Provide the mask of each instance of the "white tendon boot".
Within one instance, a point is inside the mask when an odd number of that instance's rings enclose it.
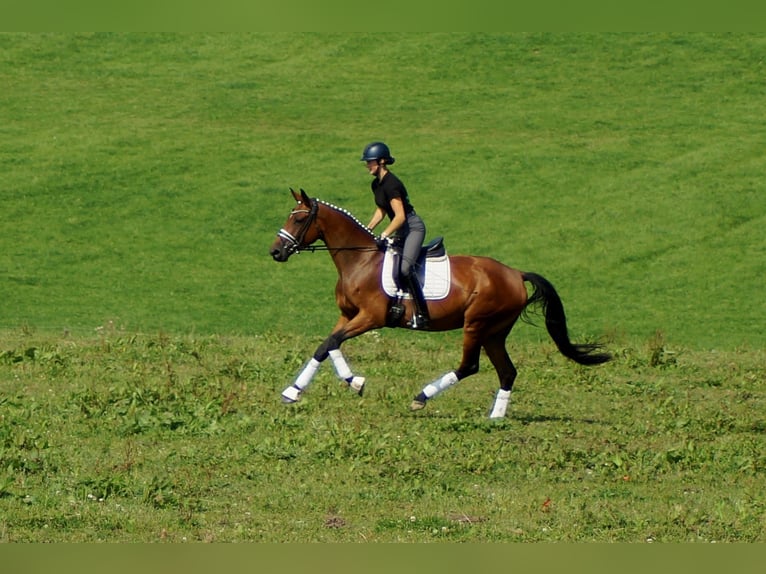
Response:
[[[458,382],[457,374],[453,371],[447,373],[440,378],[427,385],[423,390],[423,392],[428,399],[432,398]]]
[[[346,382],[350,388],[356,391],[360,396],[363,394],[364,386],[366,380],[364,377],[354,376],[343,355],[339,348],[329,351],[329,355],[333,362],[337,376]]]
[[[357,392],[358,395],[361,396],[363,395],[365,382],[366,381],[365,377],[355,376],[348,382],[350,388]]]
[[[293,384],[285,389],[281,394],[283,403],[294,403],[298,401],[303,391],[309,385],[316,373],[321,363],[315,359],[313,357],[307,364],[298,376]]]
[[[424,387],[420,395],[414,399],[410,406],[410,410],[419,410],[425,407],[426,400],[430,399],[457,383],[459,380],[457,375],[454,371],[450,371],[438,379],[435,380]]]
[[[510,390],[505,390],[499,389],[497,392],[493,408],[489,416],[492,419],[505,418],[506,412],[511,394]]]

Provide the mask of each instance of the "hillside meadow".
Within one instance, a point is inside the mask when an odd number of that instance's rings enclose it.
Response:
[[[0,303],[0,540],[10,542],[153,541],[490,542],[766,542],[764,300],[764,110],[766,36],[758,34],[401,34],[272,34],[0,34]],[[358,160],[366,142],[385,139],[431,237],[444,235],[449,252],[486,255],[547,277],[561,293],[575,341],[604,341],[616,360],[590,370],[568,362],[556,352],[537,316],[515,328],[508,344],[520,373],[506,420],[486,419],[498,382],[489,364],[417,413],[408,412],[409,401],[429,381],[458,365],[461,333],[415,334],[391,329],[365,335],[343,347],[353,368],[369,379],[363,399],[344,388],[326,364],[300,404],[283,406],[278,396],[333,326],[335,269],[325,253],[303,253],[280,265],[269,259],[268,247],[293,206],[288,187],[301,188],[366,220],[372,210],[368,176]]]
[[[386,41],[367,34],[273,34],[0,34],[0,166],[3,176],[0,327],[87,334],[110,321],[130,331],[235,334],[325,332],[334,322],[334,268],[323,254],[305,255],[281,267],[268,259],[267,248],[291,208],[290,186],[345,207],[365,221],[372,210],[368,176],[358,160],[364,144],[377,138],[387,141],[398,159],[396,172],[406,183],[431,236],[444,235],[449,252],[485,255],[546,276],[560,289],[578,334],[646,339],[659,329],[672,342],[705,349],[763,345],[766,310],[760,281],[764,273],[763,201],[760,192],[764,163],[763,34],[393,34]]]

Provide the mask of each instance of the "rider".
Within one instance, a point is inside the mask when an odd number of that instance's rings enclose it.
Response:
[[[368,226],[372,231],[387,215],[391,221],[379,236],[382,241],[387,241],[389,237],[395,236],[404,239],[400,261],[399,277],[397,283],[406,285],[415,302],[416,311],[410,324],[412,328],[421,329],[427,328],[429,319],[427,307],[420,283],[417,277],[417,262],[426,232],[425,224],[412,207],[405,186],[397,176],[387,168],[395,162],[386,143],[378,141],[369,144],[364,148],[361,161],[365,162],[370,174],[374,177],[371,185],[376,207]]]

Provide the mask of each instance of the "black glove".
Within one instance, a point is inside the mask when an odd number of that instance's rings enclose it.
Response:
[[[374,239],[379,250],[384,251],[387,249],[390,243],[390,239],[379,236]]]

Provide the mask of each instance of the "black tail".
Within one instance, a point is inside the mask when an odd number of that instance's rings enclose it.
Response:
[[[603,346],[596,344],[575,344],[570,341],[566,321],[566,317],[561,299],[551,283],[539,274],[524,272],[522,276],[524,280],[531,283],[534,287],[534,291],[528,300],[527,306],[539,303],[542,308],[548,332],[562,354],[568,358],[580,364],[587,365],[594,365],[606,362],[612,359],[610,353],[600,352]]]

